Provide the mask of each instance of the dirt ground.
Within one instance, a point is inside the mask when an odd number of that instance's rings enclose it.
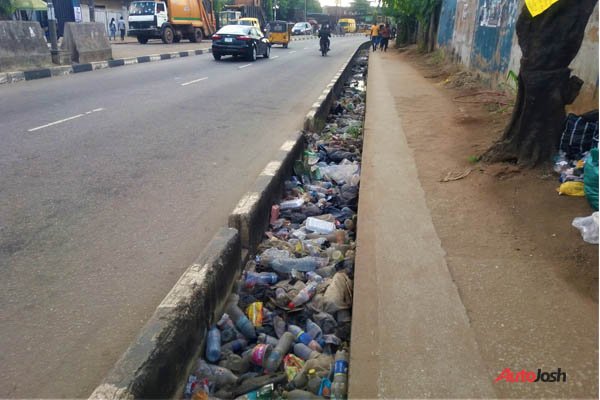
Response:
[[[414,153],[420,178],[438,235],[447,254],[447,261],[474,330],[490,378],[495,379],[503,369],[555,371],[559,368],[567,374],[567,383],[495,383],[496,393],[503,398],[598,398],[598,246],[585,243],[571,223],[574,217],[590,215],[593,211],[585,199],[557,195],[558,178],[549,165],[530,170],[522,170],[510,164],[484,165],[475,161],[500,135],[510,116],[512,96],[499,96],[494,93],[477,96],[465,96],[484,89],[473,76],[443,63],[439,54],[424,56],[412,49],[401,51],[395,49],[384,54],[377,52],[371,55],[395,60],[393,66],[407,70],[403,82],[389,82],[398,86],[396,103],[409,144]],[[497,99],[501,104],[487,103]]]

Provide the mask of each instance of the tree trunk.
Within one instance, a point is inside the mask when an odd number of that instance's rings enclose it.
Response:
[[[484,161],[491,162],[507,161],[530,167],[549,160],[557,150],[565,118],[565,105],[572,103],[577,96],[584,81],[573,75],[568,67],[579,50],[588,20],[597,0],[561,0],[536,17],[532,17],[525,5],[517,21],[516,30],[522,53],[517,99],[511,119],[501,139],[492,146],[482,157]]]
[[[435,48],[439,19],[440,9],[440,5],[436,4],[433,9],[429,21],[429,26],[427,42],[427,52],[433,52]]]

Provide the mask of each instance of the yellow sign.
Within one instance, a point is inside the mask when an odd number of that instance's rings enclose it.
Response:
[[[532,16],[534,17],[542,13],[559,0],[525,0],[525,2]]]

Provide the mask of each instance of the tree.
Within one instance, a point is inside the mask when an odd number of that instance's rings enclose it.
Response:
[[[365,16],[371,14],[371,5],[369,0],[355,0],[351,3],[350,7],[352,11],[356,13],[356,15],[361,16]]]
[[[15,11],[15,9],[12,4],[10,0],[0,0],[0,20],[5,20],[10,19],[10,17]]]
[[[511,119],[502,136],[482,157],[486,162],[515,162],[523,166],[532,167],[551,158],[557,149],[565,118],[565,105],[572,103],[577,96],[583,82],[577,76],[571,76],[569,65],[578,52],[584,35],[587,22],[598,0],[560,0],[540,15],[533,17],[525,5],[516,23],[516,31],[522,54],[518,79],[518,94]]]
[[[435,40],[441,4],[441,0],[383,0],[384,8],[390,10],[392,15],[396,16],[399,22],[399,29],[398,38],[402,44],[402,38],[406,39],[406,43],[412,43],[412,38],[416,37],[417,42],[423,50],[432,51],[435,45]]]

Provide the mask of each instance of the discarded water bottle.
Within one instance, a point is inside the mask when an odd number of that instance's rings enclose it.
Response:
[[[220,359],[221,355],[221,333],[219,329],[215,326],[208,330],[206,342],[206,359],[212,363],[216,363]]]
[[[282,288],[277,288],[275,292],[275,297],[277,302],[281,304],[281,305],[286,304],[289,302],[289,297],[288,299],[287,292]]]
[[[321,386],[321,379],[317,374],[315,369],[313,368],[308,371],[308,375],[307,390],[312,393],[314,394],[318,394],[320,386]]]
[[[326,221],[313,217],[308,217],[305,222],[305,227],[309,230],[317,233],[326,235],[331,234],[336,231],[336,227],[334,223]]]
[[[277,345],[278,341],[278,339],[272,336],[268,335],[264,333],[260,333],[258,336],[257,341],[257,343],[261,343],[268,344],[275,346]]]
[[[296,343],[293,347],[293,351],[295,355],[306,361],[306,360],[318,357],[320,353],[318,352],[313,350],[304,344],[302,343]]]
[[[221,342],[226,343],[236,339],[241,335],[237,330],[234,323],[231,319],[228,314],[225,313],[217,323],[217,325],[221,330]]]
[[[281,338],[284,333],[286,330],[286,322],[280,316],[277,316],[273,317],[273,324],[275,332],[278,338]]]
[[[281,202],[279,206],[281,211],[291,209],[297,209],[301,207],[304,203],[304,199],[300,198],[296,198],[298,199],[289,200]]]
[[[244,278],[245,288],[252,288],[257,285],[266,286],[274,284],[278,282],[278,277],[276,273],[270,272],[263,272],[259,273],[255,272],[247,271]]]
[[[314,281],[310,281],[302,290],[300,290],[293,300],[288,303],[288,308],[293,309],[298,306],[302,305],[309,301],[315,295],[318,283]]]
[[[235,353],[239,353],[243,351],[246,347],[248,343],[249,342],[245,339],[240,338],[229,342],[222,345],[221,348],[222,351],[229,350]]]
[[[306,331],[313,339],[318,340],[321,338],[322,334],[322,330],[319,325],[314,322],[310,319],[307,319],[306,324]]]
[[[307,333],[299,327],[295,325],[289,325],[288,330],[290,332],[295,336],[296,340],[300,343],[302,343],[307,346],[314,351],[321,352],[322,350],[321,346]]]
[[[310,271],[306,273],[306,276],[309,281],[313,281],[317,283],[321,283],[323,281],[323,277],[314,271]]]
[[[195,371],[194,373],[199,380],[206,379],[210,382],[214,383],[218,386],[225,385],[230,385],[236,383],[239,378],[228,369],[216,365],[208,364],[204,359],[200,358],[197,362]]]
[[[348,358],[348,353],[344,350],[340,350],[336,352],[334,368],[334,378],[332,383],[331,392],[331,399],[347,399]]]
[[[279,366],[280,366],[284,356],[288,353],[291,347],[295,340],[294,335],[289,332],[285,332],[279,340],[276,345],[267,357],[266,361],[264,363],[264,368],[266,373],[272,373],[278,370]]]
[[[337,272],[335,266],[324,266],[326,267],[319,268],[315,270],[315,272],[325,278],[331,277]]]
[[[290,274],[293,269],[304,272],[311,271],[324,266],[327,265],[327,259],[309,256],[299,258],[295,258],[291,257],[287,258],[279,258],[270,260],[266,265],[281,274]]]
[[[236,327],[246,338],[251,340],[251,341],[256,339],[256,334],[254,325],[252,323],[235,303],[231,302],[228,307],[226,311],[230,316],[234,322]]]

